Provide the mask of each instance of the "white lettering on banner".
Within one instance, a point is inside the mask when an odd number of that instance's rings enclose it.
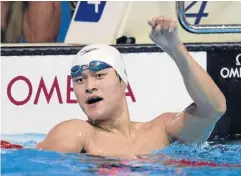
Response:
[[[56,55],[58,56],[2,56],[2,75],[1,79],[2,83],[2,117],[1,122],[2,130],[2,134],[21,133],[46,133],[57,124],[65,120],[76,118],[86,120],[86,116],[77,103],[72,84],[69,74],[74,56],[70,55],[66,56]],[[167,112],[180,112],[193,102],[187,91],[180,73],[175,63],[166,53],[128,53],[122,55],[126,63],[126,69],[128,74],[129,86],[126,91],[127,102],[131,120],[142,122],[149,121],[161,114]],[[192,52],[191,54],[200,65],[206,70],[206,52]]]
[[[241,54],[238,54],[236,57],[236,65],[239,66],[241,65],[240,62]]]
[[[225,67],[220,70],[220,74],[222,77],[223,78],[241,78],[241,67],[237,68],[239,67],[233,68],[229,68]],[[241,66],[240,62],[241,54],[238,54],[236,57],[236,66]]]
[[[93,4],[95,7],[95,13],[98,13],[99,11],[99,6],[101,2],[99,1],[87,1],[88,4]]]

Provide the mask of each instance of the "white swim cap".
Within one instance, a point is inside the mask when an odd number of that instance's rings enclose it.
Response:
[[[84,47],[78,52],[73,62],[73,65],[71,66],[82,65],[86,65],[95,60],[101,61],[106,63],[116,70],[116,71],[126,85],[128,84],[128,79],[125,64],[124,60],[120,52],[115,48],[109,45],[105,44],[92,44]]]

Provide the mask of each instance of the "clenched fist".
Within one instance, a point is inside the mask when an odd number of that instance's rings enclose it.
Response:
[[[166,17],[162,17],[153,17],[152,20],[148,21],[148,23],[152,28],[152,29],[149,36],[154,43],[158,46],[165,52],[169,53],[172,48],[174,48],[178,45],[180,41],[178,35],[177,27],[177,23],[174,21]]]

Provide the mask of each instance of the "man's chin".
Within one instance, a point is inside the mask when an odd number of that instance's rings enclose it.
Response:
[[[95,113],[88,113],[87,115],[89,120],[92,121],[99,121],[103,120],[103,116],[101,114]]]

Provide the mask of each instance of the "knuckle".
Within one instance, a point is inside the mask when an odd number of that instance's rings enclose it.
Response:
[[[159,26],[158,24],[155,29],[158,30],[162,29],[161,28],[160,24]]]
[[[176,27],[177,25],[178,24],[174,21],[172,21],[171,24],[171,26]]]
[[[177,22],[173,20],[172,21],[172,22],[175,26],[177,23]]]
[[[163,16],[159,16],[158,19],[159,20],[163,20],[165,18]]]

